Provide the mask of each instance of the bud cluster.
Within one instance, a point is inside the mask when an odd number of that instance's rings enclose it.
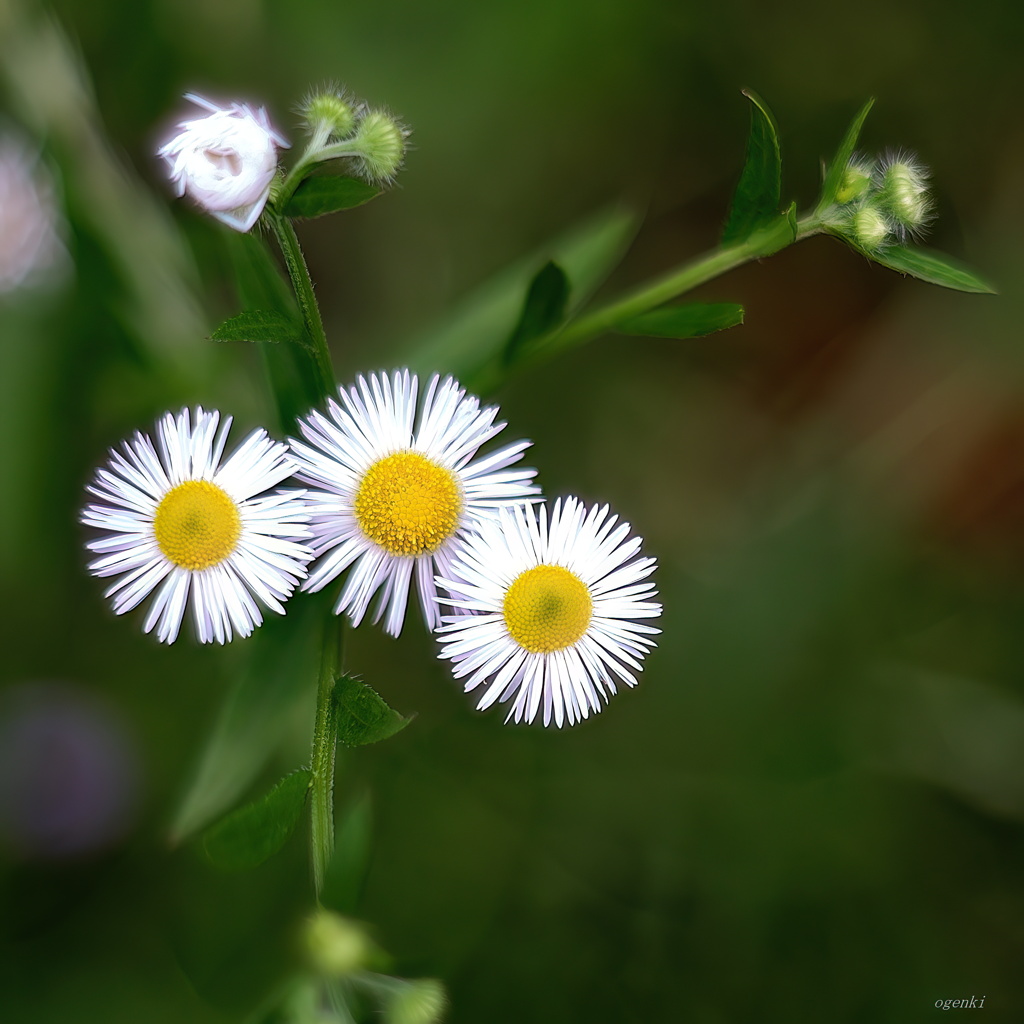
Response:
[[[875,252],[894,242],[903,242],[908,236],[917,237],[927,225],[932,215],[932,200],[927,189],[929,172],[912,154],[891,153],[875,161],[856,156],[850,160],[836,193],[835,203],[823,218],[828,227],[867,252]]]
[[[409,132],[398,120],[383,110],[370,108],[363,102],[354,100],[343,89],[331,88],[309,96],[300,112],[313,134],[305,159],[316,161],[341,158],[351,158],[357,174],[376,184],[391,182],[402,165],[405,153],[405,141]]]

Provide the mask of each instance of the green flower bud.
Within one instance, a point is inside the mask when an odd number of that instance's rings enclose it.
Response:
[[[931,200],[927,190],[927,171],[910,157],[899,156],[888,160],[880,168],[879,177],[878,200],[882,207],[901,229],[914,233],[925,225],[931,214]]]
[[[393,179],[404,159],[406,131],[395,119],[380,111],[369,111],[361,121],[353,141],[359,149],[358,161],[364,174],[372,181],[385,182]]]
[[[871,163],[854,158],[848,165],[836,194],[836,202],[844,205],[864,197],[872,186],[872,167]]]
[[[373,950],[372,942],[358,924],[337,914],[321,909],[305,926],[303,937],[306,952],[312,965],[319,973],[332,977],[339,977],[364,968]]]
[[[877,207],[867,203],[854,213],[851,224],[853,237],[857,244],[866,250],[871,251],[878,249],[885,241],[889,233],[889,223]]]
[[[435,979],[426,978],[409,982],[396,991],[390,1000],[385,1011],[386,1024],[436,1024],[447,1007],[447,999],[444,987],[441,982]]]
[[[302,109],[302,115],[313,131],[325,132],[329,135],[341,139],[351,134],[356,125],[356,111],[348,99],[336,91],[315,94],[306,100]]]

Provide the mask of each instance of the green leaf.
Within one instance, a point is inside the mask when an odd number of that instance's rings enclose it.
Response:
[[[362,205],[377,197],[383,190],[362,180],[348,176],[314,175],[301,182],[286,204],[283,212],[286,217],[313,218]]]
[[[745,89],[743,94],[751,101],[751,125],[744,167],[736,189],[721,240],[724,246],[744,241],[753,233],[766,225],[778,215],[781,191],[781,156],[776,123],[769,109],[757,95]]]
[[[507,343],[513,326],[521,316],[525,296],[539,266],[550,260],[562,269],[571,283],[571,295],[567,310],[570,314],[586,301],[618,263],[635,234],[641,220],[636,212],[620,207],[612,207],[597,214],[485,282],[456,307],[454,313],[424,334],[410,340],[406,347],[410,367],[421,372],[443,370],[453,373],[466,385],[474,377],[481,378],[489,366],[493,372]]]
[[[827,168],[818,205],[819,210],[832,205],[842,184],[845,171],[856,147],[865,120],[874,103],[873,97],[863,105],[846,132],[835,155]]]
[[[290,723],[301,716],[310,716],[314,704],[325,604],[329,598],[309,595],[297,595],[290,600],[288,616],[270,616],[246,643],[224,653],[225,675],[235,680],[221,707],[214,729],[200,756],[194,778],[183,799],[170,828],[171,843],[182,842],[230,807],[253,781],[277,747]],[[219,681],[211,672],[211,685]]]
[[[302,324],[280,313],[270,310],[250,310],[230,318],[222,323],[211,335],[212,340],[219,341],[270,342],[299,341],[302,337]]]
[[[570,292],[570,282],[564,270],[556,262],[548,261],[532,280],[528,289],[519,320],[507,342],[504,352],[505,363],[512,363],[525,344],[559,326],[564,319]]]
[[[356,913],[361,892],[369,867],[372,843],[372,806],[369,792],[364,792],[341,811],[336,829],[334,853],[327,868],[320,900],[324,906],[348,914]]]
[[[922,249],[902,246],[896,246],[873,252],[864,252],[870,259],[886,267],[936,285],[965,292],[994,294],[996,289],[963,264],[943,254]]]
[[[705,336],[743,323],[744,311],[742,305],[731,303],[702,304],[695,303],[654,309],[617,325],[616,331],[626,335],[685,339]]]
[[[279,850],[291,835],[298,821],[308,794],[311,775],[309,769],[300,769],[286,776],[261,798],[231,813],[205,832],[203,843],[204,849],[212,864],[229,870],[241,870],[258,866]]]
[[[334,689],[334,698],[337,709],[337,722],[338,740],[346,746],[358,746],[374,743],[390,737],[408,725],[412,718],[403,716],[393,709],[369,686],[353,676],[343,675],[337,678]]]

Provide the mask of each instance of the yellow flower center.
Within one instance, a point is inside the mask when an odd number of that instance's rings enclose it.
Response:
[[[154,517],[154,532],[161,551],[173,563],[186,569],[196,571],[212,567],[227,558],[235,548],[241,534],[241,520],[236,504],[222,488],[208,481],[188,480],[171,489],[160,502]]]
[[[574,573],[560,566],[542,564],[521,573],[509,587],[503,602],[503,614],[506,626],[513,640],[530,653],[549,653],[571,646],[583,636],[591,620],[593,605],[587,586]]]
[[[454,473],[416,452],[401,451],[380,459],[367,470],[360,484],[354,500],[355,518],[363,534],[393,556],[417,556],[437,550],[456,530],[462,506],[461,487]]]

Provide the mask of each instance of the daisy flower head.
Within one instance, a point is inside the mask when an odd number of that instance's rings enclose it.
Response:
[[[659,617],[662,605],[651,600],[658,593],[648,578],[657,566],[653,558],[636,556],[642,542],[638,536],[627,539],[630,527],[609,513],[608,505],[587,508],[574,496],[556,501],[549,514],[547,507],[502,509],[496,522],[482,523],[452,561],[450,572],[436,581],[450,596],[439,600],[455,609],[438,632],[441,658],[451,660],[455,678],[464,680],[466,693],[484,687],[476,707],[482,711],[498,700],[512,702],[506,720],[532,722],[542,708],[543,725],[573,724],[601,710],[620,681],[632,687],[658,628],[633,620]]]
[[[88,490],[101,501],[84,508],[81,522],[106,533],[86,546],[99,556],[87,566],[96,577],[117,577],[106,593],[118,615],[130,610],[156,591],[142,627],[146,633],[155,628],[159,640],[170,644],[177,638],[187,603],[191,605],[199,641],[226,643],[236,634],[246,637],[263,619],[255,598],[278,614],[300,579],[313,552],[302,542],[310,537],[301,490],[267,491],[291,475],[295,467],[285,444],[272,440],[261,427],[255,430],[223,461],[223,453],[232,418],[226,416],[219,430],[220,413],[199,408],[166,414],[157,424],[157,444],[139,431],[98,470]]]
[[[203,209],[233,229],[246,233],[256,223],[266,203],[278,165],[277,150],[290,144],[272,127],[265,109],[237,103],[222,107],[196,94],[186,94],[185,98],[207,111],[208,115],[180,122],[180,131],[157,151],[157,155],[167,162],[171,178],[180,197],[187,192]]]
[[[411,581],[414,574],[427,627],[433,629],[440,623],[435,576],[447,574],[461,538],[477,523],[494,517],[500,507],[535,501],[540,489],[532,485],[535,469],[514,466],[531,443],[523,439],[477,458],[479,448],[500,433],[506,423],[494,423],[497,406],[483,407],[451,378],[432,377],[420,402],[418,376],[406,370],[358,377],[354,386],[339,389],[340,403],[330,400],[326,416],[316,410],[298,423],[304,441],[292,440],[300,480],[313,486],[306,494],[315,555],[320,556],[302,589],[318,591],[352,566],[334,609],[358,626],[375,594],[380,591],[373,621],[383,618],[386,632],[398,637],[403,624]]]

